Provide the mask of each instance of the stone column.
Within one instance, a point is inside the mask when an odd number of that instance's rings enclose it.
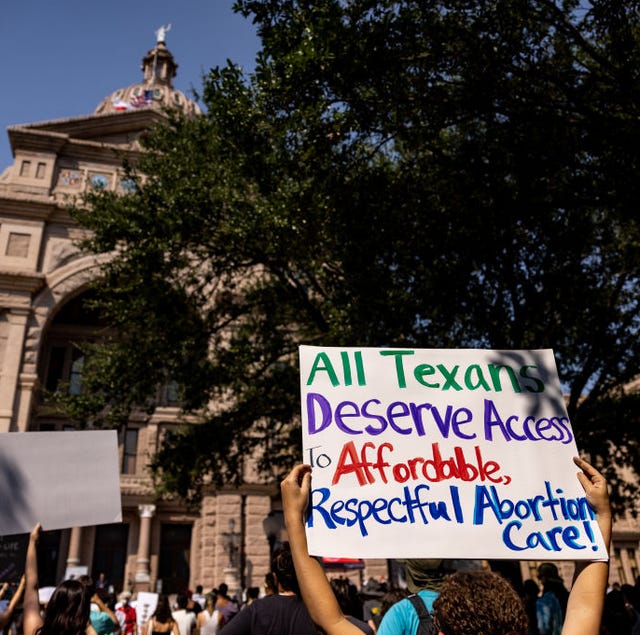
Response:
[[[154,515],[156,509],[155,505],[149,504],[138,505],[140,520],[139,539],[136,563],[136,571],[135,576],[136,590],[141,591],[150,591],[150,548],[151,520]]]
[[[72,567],[76,567],[80,565],[81,559],[82,529],[81,527],[73,527],[70,533],[69,546],[66,564],[67,568]]]
[[[22,357],[27,322],[30,310],[21,308],[11,308],[7,314],[9,325],[7,341],[0,377],[0,432],[11,432],[15,396]]]
[[[626,547],[622,547],[620,550],[620,558],[625,580],[620,580],[621,583],[635,584],[635,581],[629,557],[628,551]]]

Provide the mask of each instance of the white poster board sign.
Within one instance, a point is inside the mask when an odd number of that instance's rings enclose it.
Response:
[[[521,559],[525,560],[604,559],[608,557],[595,519],[577,479],[572,457],[578,454],[551,350],[501,351],[466,349],[400,349],[305,347],[300,348],[303,461],[312,465],[312,493],[306,530],[311,554],[334,557],[399,558]]]
[[[135,605],[137,616],[137,622],[140,630],[153,614],[156,609],[158,601],[158,594],[151,592],[137,592],[137,599]]]
[[[29,533],[39,521],[44,530],[122,522],[119,476],[117,434],[115,430],[103,431],[28,432],[0,434],[0,498],[3,502],[0,517],[0,535]]]
[[[89,571],[87,566],[67,566],[65,572],[64,580],[77,579],[84,575],[88,575]]]

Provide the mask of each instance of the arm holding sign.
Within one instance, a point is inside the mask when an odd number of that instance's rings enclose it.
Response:
[[[340,609],[320,563],[309,555],[304,525],[303,515],[308,503],[311,483],[311,468],[307,465],[297,465],[281,483],[281,490],[286,524],[295,568],[303,599],[312,618],[328,635],[358,635],[359,629],[348,622]],[[598,635],[602,615],[609,568],[608,561],[593,561],[577,564],[562,635]],[[595,513],[607,550],[610,546],[612,521],[606,481],[602,475],[584,460],[575,457],[574,461],[581,470],[577,477],[584,488],[587,500]],[[447,629],[447,635],[455,635],[454,629]],[[451,592],[455,592],[454,584]],[[444,589],[441,598],[445,595]]]
[[[609,561],[588,561],[576,563],[576,567],[573,584],[569,598],[564,625],[562,635],[597,635],[600,631],[600,623],[602,615],[609,571]],[[612,527],[612,518],[606,480],[596,469],[582,459],[574,458],[574,462],[582,471],[576,474],[585,491],[587,501],[594,511],[607,551],[610,547]]]
[[[281,483],[281,490],[283,502],[285,521],[295,568],[303,600],[313,621],[329,635],[361,635],[361,631],[347,620],[341,610],[322,567],[318,561],[309,555],[304,525],[303,516],[309,500],[311,476],[309,465],[297,465]]]
[[[38,590],[39,585],[38,578],[37,555],[36,550],[41,528],[41,524],[37,524],[31,533],[27,550],[25,569],[25,589],[23,607],[24,607],[23,626],[24,635],[32,635],[44,624],[40,613]]]
[[[21,599],[25,588],[25,576],[23,575],[17,588],[4,612],[0,616],[0,630],[4,630],[11,623],[14,611],[16,606]]]

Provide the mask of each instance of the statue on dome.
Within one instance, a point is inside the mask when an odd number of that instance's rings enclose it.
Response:
[[[162,26],[157,30],[155,32],[157,43],[165,43],[166,33],[171,30],[171,23],[170,23],[166,26]]]

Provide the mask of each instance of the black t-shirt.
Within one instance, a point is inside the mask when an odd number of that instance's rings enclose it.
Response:
[[[224,635],[317,635],[318,632],[303,603],[297,596],[277,595],[272,595],[257,600],[241,610],[221,631]]]

